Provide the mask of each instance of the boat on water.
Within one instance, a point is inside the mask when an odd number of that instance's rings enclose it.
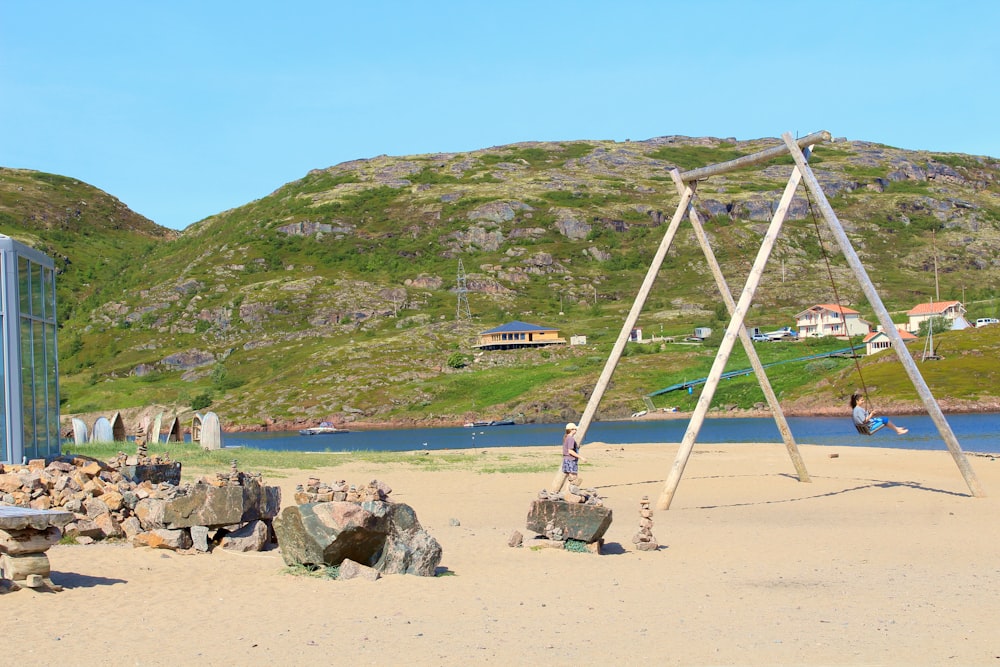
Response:
[[[300,436],[301,435],[337,434],[350,432],[346,429],[341,429],[336,427],[330,422],[321,422],[318,426],[306,428],[299,431]]]
[[[472,428],[496,426],[509,425],[514,425],[515,421],[511,419],[501,419],[503,420],[481,421],[476,421],[467,423],[463,426]]]

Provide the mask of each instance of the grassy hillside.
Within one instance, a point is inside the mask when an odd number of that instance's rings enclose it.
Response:
[[[271,420],[455,421],[522,414],[528,419],[551,420],[579,416],[678,200],[667,170],[689,169],[750,153],[779,143],[774,139],[741,142],[708,138],[661,137],[639,142],[531,142],[464,153],[372,158],[315,170],[259,200],[198,222],[174,239],[123,229],[138,244],[128,249],[89,246],[88,252],[122,263],[64,317],[61,369],[64,413],[101,412],[156,403],[176,410],[212,408],[229,425],[259,425]],[[941,298],[964,300],[972,318],[998,314],[1000,227],[995,159],[908,151],[868,143],[843,141],[817,147],[812,162],[829,198],[896,321],[939,289]],[[831,301],[835,284],[843,304],[875,318],[827,232],[817,233],[808,197],[800,190],[748,317],[748,324],[770,328],[794,324],[793,315],[814,303]],[[743,284],[790,168],[787,160],[700,182],[695,205],[706,221],[714,249],[734,292]],[[725,311],[690,228],[682,227],[638,323],[647,334],[685,337],[695,325],[724,329]],[[641,396],[683,379],[706,374],[715,350],[674,344],[629,348],[602,406],[602,417],[623,416],[643,407]],[[844,361],[775,366],[773,382],[782,399],[804,405],[839,402],[848,384]],[[476,333],[514,319],[560,328],[563,335],[586,334],[590,343],[584,347],[474,354],[470,346]],[[764,399],[742,380],[731,380],[721,387],[716,404],[750,407]],[[464,269],[472,320],[456,321],[459,261]],[[761,347],[762,358],[799,355],[810,345]],[[996,394],[989,385],[949,389],[957,400]],[[471,363],[459,369],[447,364],[454,352],[467,353]],[[684,408],[689,397],[668,395],[659,401]],[[823,252],[830,253],[834,285],[823,267]],[[878,391],[895,392],[899,382],[882,381]],[[747,365],[738,350],[729,368]],[[104,245],[120,231],[109,225]]]
[[[0,233],[43,251],[55,261],[57,268],[57,294],[60,322],[85,320],[93,309],[103,302],[101,292],[123,285],[122,281],[131,269],[141,267],[143,257],[149,254],[157,243],[167,242],[178,236],[175,232],[159,226],[132,211],[112,196],[73,178],[28,170],[0,168]]]

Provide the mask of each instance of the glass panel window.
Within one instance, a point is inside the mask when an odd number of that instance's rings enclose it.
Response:
[[[34,402],[35,390],[35,385],[33,373],[32,333],[31,321],[25,317],[21,317],[21,339],[20,343],[22,363],[22,402],[24,449],[24,455],[29,458],[35,458],[35,406]]]
[[[34,386],[35,426],[35,457],[45,457],[48,453],[47,395],[47,385],[45,375],[45,339],[43,329],[44,325],[41,321],[35,320],[32,323],[32,340],[33,354],[30,362],[33,367]]]
[[[30,264],[28,260],[22,257],[18,257],[18,292],[19,296],[20,312],[24,315],[30,314]]]
[[[59,429],[58,369],[57,356],[57,340],[56,327],[53,323],[45,324],[46,356],[45,369],[47,385],[47,412],[49,455],[54,455],[59,453],[60,434]]]
[[[50,322],[56,322],[54,271],[43,267],[43,274],[44,292],[43,296],[45,316],[46,320]]]
[[[29,263],[31,275],[31,285],[32,307],[31,314],[38,319],[46,316],[43,305],[44,297],[44,282],[42,276],[45,267],[38,264]]]

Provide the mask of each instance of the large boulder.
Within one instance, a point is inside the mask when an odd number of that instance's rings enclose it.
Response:
[[[527,519],[527,528],[539,534],[546,534],[550,523],[556,528],[561,528],[563,537],[590,543],[596,542],[603,538],[612,521],[612,512],[610,508],[602,506],[567,502],[556,500],[544,500],[540,499],[532,502]]]
[[[442,556],[440,544],[422,528],[412,508],[405,504],[380,501],[357,503],[345,501],[331,501],[305,504],[286,507],[274,521],[274,529],[283,558],[287,565],[338,566],[346,559],[377,569],[384,574],[416,574],[422,576],[433,576]]]
[[[261,519],[274,519],[280,506],[280,488],[263,485],[258,479],[246,478],[241,485],[214,486],[204,483],[195,484],[189,493],[168,500],[163,508],[162,523],[169,528],[189,528],[193,526],[223,526],[246,523]]]

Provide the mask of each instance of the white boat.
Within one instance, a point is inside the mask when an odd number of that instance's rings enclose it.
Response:
[[[306,428],[299,431],[299,435],[309,435],[330,434],[347,433],[349,430],[336,428],[331,422],[321,422],[318,426]]]

